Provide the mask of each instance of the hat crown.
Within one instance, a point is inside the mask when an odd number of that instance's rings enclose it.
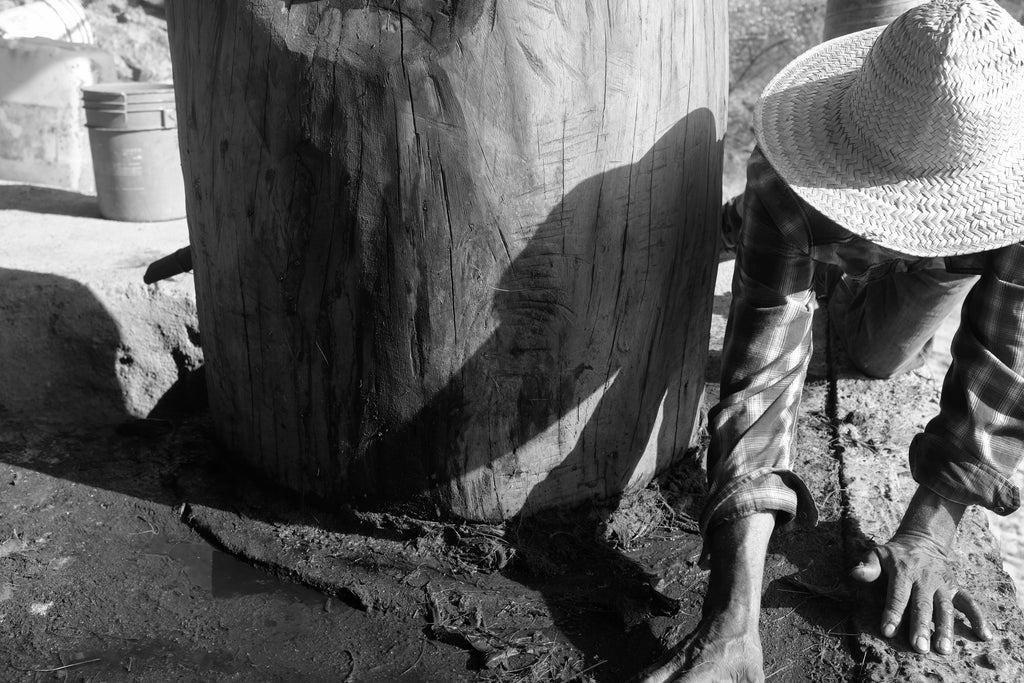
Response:
[[[875,40],[840,109],[844,127],[854,143],[871,149],[890,168],[917,176],[952,171],[989,161],[1019,147],[1024,136],[1024,28],[992,0],[935,0],[911,9],[892,22]]]

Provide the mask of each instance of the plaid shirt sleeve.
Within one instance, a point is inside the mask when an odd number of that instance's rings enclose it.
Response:
[[[944,497],[965,504],[978,504],[1004,516],[1020,507],[1020,492],[1009,478],[1024,459],[1024,286],[1024,245],[1014,244],[980,256],[980,279],[965,301],[960,327],[954,338],[952,348],[953,362],[943,384],[939,413],[913,441],[910,450],[911,471],[916,481]]]
[[[709,413],[711,440],[708,456],[709,497],[700,524],[705,534],[719,524],[760,511],[775,511],[781,523],[796,517],[813,524],[818,514],[806,486],[789,470],[799,404],[811,349],[811,321],[816,304],[812,286],[813,271],[810,224],[803,205],[778,176],[759,150],[755,150],[748,165],[742,224],[738,237],[732,300],[723,348],[720,402]]]
[[[705,536],[719,524],[757,512],[775,511],[781,524],[794,518],[812,524],[817,520],[817,510],[804,484],[790,469],[798,409],[811,348],[811,323],[816,301],[812,289],[815,264],[811,248],[835,238],[811,220],[806,208],[756,148],[750,160],[737,247],[732,303],[722,356],[721,400],[708,415],[712,439],[708,455],[709,497],[700,523]],[[910,448],[911,472],[918,483],[948,499],[967,504],[979,504],[1003,516],[1020,508],[1020,492],[1010,479],[1024,458],[1024,244],[1015,244],[990,252],[946,259],[947,270],[977,273],[981,276],[964,305],[961,325],[952,343],[953,362],[943,386],[939,413],[913,441]],[[867,242],[864,261],[879,259]]]

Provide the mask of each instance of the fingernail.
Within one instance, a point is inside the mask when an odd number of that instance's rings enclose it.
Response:
[[[947,654],[951,652],[952,647],[951,640],[947,637],[943,637],[939,639],[938,648],[942,653]]]
[[[895,634],[896,626],[895,624],[890,622],[891,623],[886,623],[883,627],[882,632],[885,637],[891,637]]]
[[[929,648],[929,642],[927,637],[923,636],[919,636],[916,640],[916,646],[919,651],[923,652],[927,652]]]

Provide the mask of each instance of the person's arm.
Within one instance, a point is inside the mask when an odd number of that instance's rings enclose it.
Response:
[[[951,569],[950,551],[959,522],[968,504],[979,504],[999,514],[1008,514],[1019,508],[1019,490],[1008,478],[1020,466],[1024,451],[1024,246],[1013,245],[989,254],[981,278],[965,302],[961,325],[952,343],[953,362],[943,385],[940,412],[912,442],[910,454],[912,473],[919,486],[893,539],[871,553],[852,571],[853,578],[872,582],[884,575],[888,583],[888,595],[882,617],[882,633],[890,637],[901,622],[908,625],[911,642],[919,652],[927,652],[931,644],[941,654],[952,652],[953,609],[961,610],[968,618],[977,637],[986,640],[992,636],[985,619],[967,592],[957,588]],[[936,626],[930,639],[930,621]]]
[[[991,634],[984,616],[968,593],[958,589],[952,571],[951,549],[954,543],[958,524],[967,506],[944,498],[920,485],[911,501],[898,529],[890,541],[867,554],[851,573],[854,579],[866,582],[878,581],[883,575],[887,578],[887,596],[881,619],[882,634],[886,637],[894,636],[900,624],[905,622],[912,647],[920,653],[927,653],[932,646],[941,654],[952,653],[954,610],[964,612],[979,639],[990,640]]]

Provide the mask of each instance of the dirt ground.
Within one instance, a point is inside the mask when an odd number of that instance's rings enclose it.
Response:
[[[627,500],[616,510],[596,508],[540,519],[528,525],[476,526],[345,512],[332,516],[269,492],[262,482],[216,464],[222,460],[208,434],[204,415],[181,404],[153,420],[110,423],[0,417],[0,643],[0,681],[624,681],[697,622],[706,576],[695,564],[701,547],[694,520],[704,497],[699,451],[693,451],[656,485]],[[877,594],[858,592],[841,580],[850,559],[837,443],[851,434],[841,428],[822,339],[805,395],[799,468],[821,505],[822,522],[813,533],[787,529],[776,535],[769,563],[762,627],[766,644],[766,670],[771,681],[887,680],[907,646],[859,641],[854,624]],[[779,67],[819,39],[824,0],[730,0],[732,77],[724,185],[726,195],[742,190],[743,168],[753,142],[749,113],[763,85]],[[161,0],[87,0],[84,5],[99,42],[118,56],[119,75],[126,80],[164,80],[170,77]],[[998,648],[983,649],[960,631],[957,646],[982,680],[1012,680],[1018,642],[1005,637]],[[912,384],[872,410],[895,412],[920,385]],[[729,296],[721,288],[716,298],[716,324],[722,326]],[[714,353],[709,371],[709,399],[716,393]],[[1017,624],[1009,615],[999,623],[1011,630]],[[0,0],[1,9],[22,0]]]
[[[621,681],[631,676],[675,638],[695,626],[706,576],[696,565],[700,544],[694,520],[703,495],[699,462],[693,457],[615,511],[594,509],[511,527],[447,524],[382,515],[326,514],[270,493],[259,482],[213,464],[221,460],[200,416],[170,421],[87,426],[6,420],[0,430],[0,525],[6,536],[0,546],[0,639],[17,647],[0,659],[0,680],[145,681],[571,681]],[[836,524],[829,524],[812,534],[780,534],[769,574],[765,632],[774,680],[839,680],[854,665],[840,635],[849,616],[830,600],[815,600],[814,585],[832,586],[844,553]],[[815,656],[796,670],[784,655],[796,641]]]

